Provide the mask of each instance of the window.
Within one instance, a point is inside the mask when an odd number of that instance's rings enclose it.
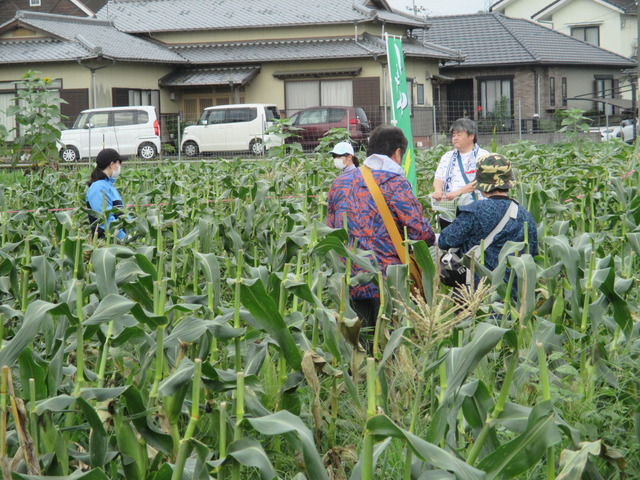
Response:
[[[135,124],[134,117],[134,110],[129,110],[127,111],[113,111],[113,118],[114,126],[120,126],[133,125]]]
[[[230,113],[229,118],[229,122],[232,123],[248,122],[254,120],[257,116],[257,108],[234,108],[229,110]]]
[[[549,81],[549,105],[553,107],[554,105],[555,107],[555,78],[550,76]]]
[[[561,83],[562,107],[563,106],[567,106],[567,96],[568,98],[567,89],[567,78],[562,76]]]
[[[218,124],[227,123],[228,115],[228,110],[224,109],[216,109],[212,110],[203,112],[202,120],[206,120],[208,124]]]
[[[424,90],[424,84],[417,84],[417,104],[420,105],[424,105],[425,103]]]
[[[160,110],[160,97],[159,90],[147,90],[120,88],[112,88],[112,106],[155,106],[158,111]],[[205,106],[211,106],[210,104]]]
[[[41,6],[41,0],[30,0],[30,6],[33,7]]]
[[[572,37],[582,40],[586,42],[594,45],[599,46],[599,26],[581,26],[579,27],[571,27],[570,33]]]
[[[106,127],[109,126],[109,112],[99,112],[94,114],[90,116],[88,123],[91,123],[91,127],[94,128]],[[84,128],[89,128],[85,123]]]
[[[480,90],[481,114],[484,118],[490,115],[507,115],[511,116],[511,89],[512,80],[510,79],[493,79],[479,80]]]
[[[594,96],[597,98],[614,98],[614,80],[612,76],[596,76],[594,82]],[[597,111],[606,115],[613,115],[613,106],[602,102],[595,102],[595,108]]]
[[[312,81],[287,81],[285,84],[285,93],[287,110],[288,116],[298,110],[319,105],[328,105],[349,106],[353,106],[353,93],[352,80],[314,80]]]
[[[306,125],[311,124],[318,124],[327,123],[327,119],[328,109],[311,109],[300,114],[295,124],[302,124]]]

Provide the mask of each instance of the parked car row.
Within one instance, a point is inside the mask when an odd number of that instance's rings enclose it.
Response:
[[[81,112],[72,128],[63,131],[58,145],[60,157],[63,161],[72,162],[88,157],[95,157],[102,148],[115,148],[123,156],[138,156],[144,159],[153,159],[161,149],[158,114],[154,106],[130,106],[89,109]],[[282,139],[269,131],[275,120],[282,118],[276,104],[237,104],[208,107],[204,110],[198,122],[185,128],[180,147],[184,154],[191,157],[204,153],[247,151],[256,155],[261,155],[271,148],[282,144]],[[335,128],[346,128],[355,143],[360,145],[367,144],[371,130],[371,126],[364,110],[359,107],[324,106],[301,109],[291,117],[290,136],[286,138],[287,143],[299,142],[306,151],[315,148],[326,133]]]

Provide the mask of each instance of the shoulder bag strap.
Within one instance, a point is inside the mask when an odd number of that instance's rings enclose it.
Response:
[[[486,250],[492,243],[496,235],[502,231],[508,222],[511,218],[515,219],[517,217],[518,207],[517,203],[511,200],[510,205],[500,221],[492,231],[485,237],[484,242],[484,250]],[[475,257],[479,257],[480,253],[480,245],[476,245],[470,249],[468,253],[472,253]]]
[[[485,239],[484,245],[485,249],[490,246],[494,239],[496,235],[502,231],[510,219],[516,219],[518,210],[518,205],[514,201],[510,201],[510,205],[501,220]]]
[[[396,249],[398,256],[402,263],[407,263],[406,255],[406,251],[402,245],[402,239],[388,206],[378,185],[373,176],[369,167],[365,165],[358,167],[362,174],[366,184],[383,219],[389,235]]]
[[[492,243],[496,235],[502,231],[511,218],[517,218],[518,208],[518,204],[511,200],[510,205],[500,221],[484,240],[484,250],[486,250]],[[480,256],[480,246],[476,245],[470,249],[467,253],[472,255],[472,258],[478,259]],[[471,280],[470,270],[467,268],[467,276],[466,280],[467,284],[470,284]]]
[[[465,184],[469,184],[470,182],[464,170],[463,163],[462,165],[461,153],[458,151],[456,151],[456,155],[458,166]]]
[[[469,184],[470,182],[464,170],[464,168],[462,162],[462,156],[460,152],[456,150],[456,154],[458,166],[465,184]],[[477,200],[476,192],[472,191],[471,194],[474,201]],[[477,153],[474,149],[473,155],[476,156]]]

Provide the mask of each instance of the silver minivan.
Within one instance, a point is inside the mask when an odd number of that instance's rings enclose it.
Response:
[[[127,106],[123,107],[111,107],[90,109],[82,111],[77,118],[72,128],[62,131],[60,140],[59,151],[60,158],[64,161],[73,162],[85,157],[95,157],[103,148],[115,148],[122,156],[129,156],[136,155],[144,159],[152,159],[157,155],[160,149],[159,123],[156,109],[152,106]]]
[[[209,107],[204,110],[198,123],[185,128],[181,145],[182,151],[188,156],[195,156],[202,152],[225,152],[248,151],[256,155],[260,155],[273,146],[282,145],[282,138],[266,132],[273,124],[274,119],[280,119],[280,114],[276,105],[270,104],[234,104]]]

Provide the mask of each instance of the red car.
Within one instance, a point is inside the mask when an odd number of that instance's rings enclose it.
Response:
[[[370,135],[371,127],[365,112],[361,107],[321,106],[303,109],[291,116],[293,136],[286,139],[286,143],[300,143],[304,149],[313,149],[319,144],[319,140],[330,130],[334,128],[344,128],[348,130],[353,141],[357,144],[366,144]]]

